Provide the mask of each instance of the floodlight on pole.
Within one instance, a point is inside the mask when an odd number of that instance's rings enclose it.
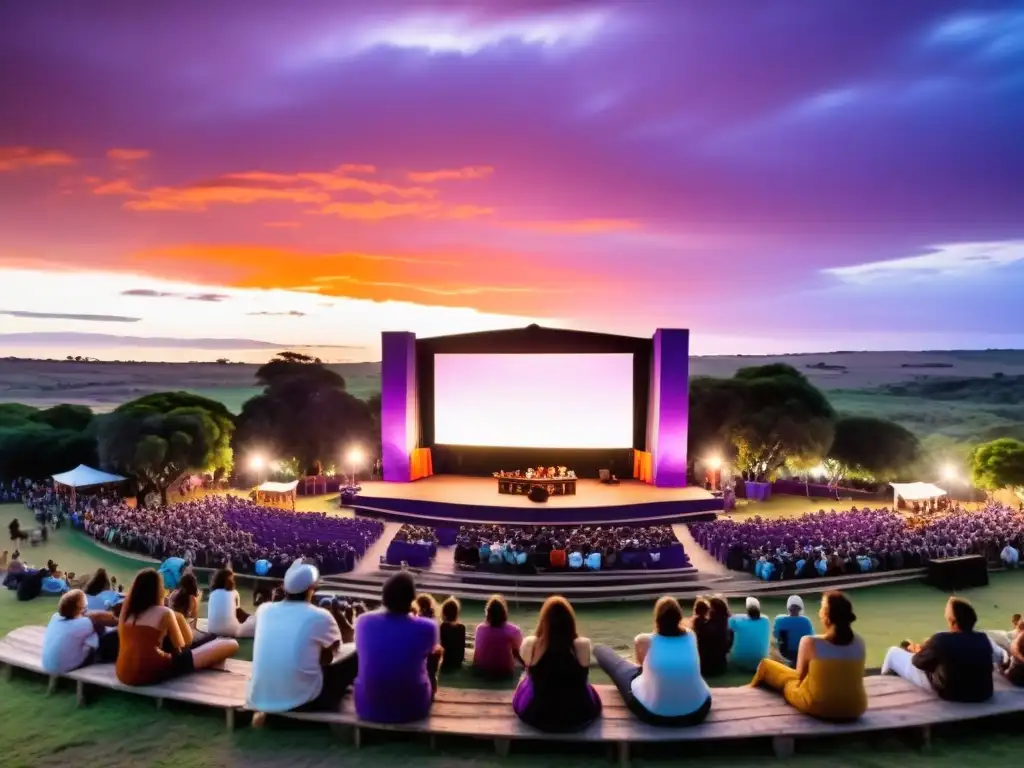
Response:
[[[942,478],[948,482],[953,482],[957,480],[959,476],[959,474],[953,465],[945,465],[942,470]]]
[[[358,446],[354,446],[348,451],[347,458],[352,470],[351,478],[352,484],[355,485],[356,479],[356,471],[357,465],[363,461],[363,452]]]
[[[258,472],[264,468],[265,462],[264,458],[260,455],[256,455],[251,457],[249,462],[250,466],[253,471]]]
[[[712,456],[708,461],[709,466],[712,470],[716,471],[720,469],[722,465],[722,459],[718,456]]]

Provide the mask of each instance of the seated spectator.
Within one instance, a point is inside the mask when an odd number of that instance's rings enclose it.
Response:
[[[711,708],[711,693],[700,672],[700,661],[695,633],[687,630],[683,625],[682,609],[673,597],[661,597],[654,608],[654,633],[637,635],[634,642],[636,664],[620,657],[608,646],[596,646],[594,655],[601,669],[610,677],[629,708],[641,721],[654,725],[683,726],[699,724],[705,720]]]
[[[535,634],[522,641],[521,656],[526,669],[513,695],[513,709],[522,721],[541,731],[560,732],[575,731],[588,725],[601,714],[601,702],[596,691],[587,681],[591,655],[590,639],[578,636],[575,616],[570,604],[563,597],[549,597],[542,606]]]
[[[499,595],[493,595],[488,601],[485,608],[485,622],[476,626],[473,659],[473,670],[489,678],[509,678],[514,675],[516,662],[520,660],[520,648],[523,641],[523,637],[519,627],[508,621],[508,609],[504,598]]]
[[[437,622],[413,615],[413,603],[416,595],[414,579],[407,571],[392,575],[382,587],[382,609],[361,616],[357,619],[355,641],[359,660],[359,673],[355,683],[355,709],[361,719],[384,723],[404,723],[424,719],[429,713],[433,698],[432,686],[428,673],[428,660],[439,648],[439,632]]]
[[[1008,681],[1015,686],[1020,687],[1024,687],[1024,632],[1017,632],[1008,649],[1008,660],[1002,671]]]
[[[714,597],[709,600],[699,599],[694,603],[694,615],[690,621],[696,637],[700,660],[702,677],[723,675],[728,669],[728,655],[732,646],[732,632],[729,627],[730,614],[726,601],[722,598]]]
[[[1010,653],[1010,648],[1017,636],[1024,632],[1024,624],[1021,623],[1021,614],[1014,614],[1010,620],[1011,630],[990,630],[985,633],[995,645],[1008,654]]]
[[[423,618],[436,622],[440,612],[438,605],[432,596],[424,592],[416,596],[414,603],[417,615]],[[428,659],[428,675],[431,681],[432,695],[436,693],[439,668],[443,654],[443,646],[439,645]]]
[[[358,672],[358,658],[351,646],[344,649],[338,624],[330,612],[311,603],[320,577],[318,568],[300,559],[290,566],[284,577],[285,598],[281,601],[265,603],[258,610],[253,650],[252,673],[247,687],[246,706],[260,713],[273,713],[297,710],[335,711]]]
[[[1007,541],[1000,554],[1000,560],[1006,568],[1013,569],[1018,566],[1020,556],[1020,552]]]
[[[768,656],[770,648],[770,621],[761,615],[760,604],[756,598],[748,597],[746,601],[746,613],[742,616],[733,616],[729,618],[728,625],[733,634],[733,641],[729,664],[740,671],[756,671],[762,659]]]
[[[172,590],[176,589],[181,578],[185,571],[187,564],[183,558],[179,557],[170,557],[165,560],[159,568],[159,572],[163,581],[164,588],[168,590]]]
[[[223,568],[215,573],[210,585],[211,590],[208,602],[208,631],[218,636],[225,637],[248,638],[254,637],[256,629],[256,614],[250,615],[241,608],[239,595],[235,587],[234,573],[231,569]]]
[[[889,648],[882,667],[882,674],[894,674],[927,690],[933,690],[941,699],[965,703],[978,703],[986,701],[993,696],[993,665],[1003,661],[1003,651],[994,645],[985,633],[974,631],[977,620],[976,612],[969,602],[961,598],[950,597],[944,614],[950,631],[936,633],[922,645],[907,643],[905,648]]]
[[[43,578],[40,584],[40,594],[51,595],[62,595],[70,591],[71,587],[61,573],[56,563],[52,561],[48,561],[47,568],[42,569],[44,573]]]
[[[771,659],[761,661],[751,685],[762,685],[782,693],[786,701],[800,712],[822,719],[834,721],[847,721],[859,718],[867,709],[867,696],[863,682],[866,649],[863,640],[852,631],[852,624],[856,619],[850,601],[841,592],[833,591],[823,595],[820,616],[825,633],[819,636],[806,635],[800,640],[795,669]]]
[[[3,550],[0,554],[0,573],[6,572],[10,561],[10,554],[9,550]]]
[[[218,639],[195,649],[189,648],[176,614],[163,604],[164,586],[160,574],[154,569],[145,569],[136,575],[120,613],[118,624],[119,644],[116,672],[118,680],[126,685],[137,686],[156,684],[197,670],[217,666],[237,653],[238,645],[234,640]],[[173,652],[163,650],[165,639],[169,639]]]
[[[779,655],[791,664],[795,664],[800,646],[803,637],[814,633],[814,628],[809,618],[803,614],[804,606],[801,596],[793,595],[787,599],[787,614],[777,616],[774,621],[773,634],[778,646]]]
[[[440,643],[443,650],[443,656],[441,671],[451,671],[461,668],[465,658],[466,632],[465,625],[459,622],[460,604],[454,597],[449,597],[441,606],[442,622],[440,626]]]
[[[197,630],[200,590],[195,575],[190,569],[182,576],[177,589],[171,593],[168,603],[172,610],[184,617],[189,627],[193,630]]]
[[[108,628],[116,627],[117,620],[112,614],[99,612],[87,613],[85,594],[79,590],[71,590],[61,597],[57,611],[52,617],[44,633],[41,664],[44,671],[52,675],[62,675],[93,662],[113,662],[117,657],[118,644],[116,631],[107,633]]]
[[[88,582],[84,588],[89,611],[101,611],[109,609],[123,600],[124,595],[113,588],[111,580],[105,568],[99,568]]]

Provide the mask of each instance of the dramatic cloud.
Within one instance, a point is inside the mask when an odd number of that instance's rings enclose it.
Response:
[[[176,292],[162,291],[147,289],[129,289],[121,292],[122,296],[149,298],[182,298],[186,300],[216,303],[229,299],[229,295],[214,293],[202,293],[190,295]]]
[[[433,171],[411,172],[408,175],[409,180],[418,183],[429,184],[441,181],[451,181],[480,180],[489,177],[495,170],[489,166],[469,166],[457,169],[445,169]]]
[[[843,267],[828,268],[822,272],[849,282],[864,283],[886,280],[925,278],[962,278],[1006,267],[1024,261],[1024,240],[1015,241],[984,243],[960,243],[937,246],[928,253],[921,255]]]
[[[299,346],[258,340],[239,338],[191,338],[127,336],[92,333],[57,332],[51,333],[29,333],[0,334],[0,343],[27,347],[77,344],[103,348],[114,348],[137,347],[141,349],[182,349],[216,351],[271,350],[295,349]],[[361,346],[337,345],[308,345],[302,349],[363,350]]]
[[[7,310],[0,310],[0,314],[23,319],[35,319],[98,322],[133,323],[139,322],[142,318],[113,315],[87,314],[73,314]]]
[[[77,160],[64,152],[59,150],[37,148],[26,146],[0,146],[0,172],[13,171],[34,168],[48,168],[75,165]]]

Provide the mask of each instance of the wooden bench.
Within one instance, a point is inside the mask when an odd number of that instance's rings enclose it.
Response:
[[[223,670],[205,670],[158,685],[137,687],[124,685],[117,679],[113,664],[90,665],[63,675],[50,675],[41,667],[41,652],[44,627],[30,626],[17,629],[0,639],[0,663],[5,664],[8,676],[15,667],[49,677],[48,691],[54,691],[60,678],[76,681],[76,693],[79,705],[86,705],[89,687],[103,688],[131,693],[155,699],[157,707],[161,709],[165,700],[176,701],[223,710],[228,729],[234,729],[236,714],[244,708],[247,681],[250,675],[251,662],[229,660]]]
[[[361,721],[355,713],[351,695],[346,697],[339,712],[277,714],[273,717],[350,728],[357,748],[362,742],[362,732],[370,730],[427,734],[433,747],[438,736],[461,736],[493,741],[497,754],[506,756],[513,741],[556,741],[604,743],[614,747],[620,764],[629,763],[631,745],[770,738],[776,755],[786,758],[793,753],[797,738],[819,738],[908,729],[918,730],[927,746],[933,726],[1024,711],[1024,691],[999,680],[995,697],[983,704],[952,704],[897,677],[866,677],[869,711],[857,722],[845,724],[826,723],[798,713],[773,692],[745,687],[712,689],[713,705],[706,723],[688,728],[667,728],[645,725],[632,715],[613,686],[596,686],[603,703],[603,717],[584,730],[567,734],[547,734],[521,723],[511,710],[512,691],[440,688],[428,719],[414,723],[391,725]],[[156,698],[158,705],[164,700],[176,700],[225,710],[228,728],[234,727],[236,711],[245,710],[245,686],[252,666],[249,662],[229,660],[226,671],[204,671],[157,686],[129,687],[117,682],[112,665],[94,665],[64,675],[77,682],[79,702],[84,703],[86,686],[103,687]],[[45,674],[40,665],[43,627],[24,627],[0,639],[0,663]],[[50,677],[52,691],[57,678]]]

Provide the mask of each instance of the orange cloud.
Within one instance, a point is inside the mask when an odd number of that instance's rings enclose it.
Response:
[[[436,202],[392,203],[381,199],[365,203],[333,202],[311,213],[335,216],[346,219],[379,220],[407,217],[425,219],[466,219],[493,214],[493,209],[479,206],[467,205],[448,205]]]
[[[505,226],[533,231],[548,234],[570,235],[579,234],[596,234],[637,230],[640,226],[639,222],[627,219],[588,219],[557,221],[507,222]]]
[[[149,158],[151,154],[149,150],[143,149],[117,148],[113,148],[107,151],[106,155],[108,159],[119,162],[134,162],[144,160]]]
[[[301,222],[293,221],[270,221],[264,222],[263,226],[270,228],[281,228],[285,229],[290,228],[299,228],[302,226]]]
[[[0,148],[0,172],[15,171],[32,168],[43,168],[75,165],[77,160],[63,151],[44,149],[26,146],[8,146]]]
[[[215,245],[193,244],[145,251],[132,256],[130,268],[160,277],[188,274],[190,279],[211,286],[302,291],[330,297],[409,302],[427,305],[472,308],[532,317],[565,305],[567,292],[589,291],[594,277],[565,271],[544,262],[544,279],[531,279],[540,267],[540,260],[528,255],[473,249],[459,251],[383,254],[352,252],[323,253],[261,245]]]
[[[406,178],[416,183],[429,184],[441,181],[470,180],[481,180],[487,178],[493,174],[494,168],[490,166],[468,166],[456,169],[447,169],[419,172],[409,172]]]

